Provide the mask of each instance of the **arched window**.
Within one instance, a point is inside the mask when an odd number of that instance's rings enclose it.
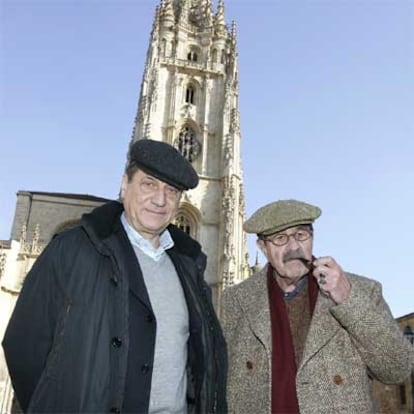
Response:
[[[198,60],[198,56],[197,51],[193,50],[190,50],[187,55],[187,59],[188,61],[197,62]]]
[[[176,217],[175,221],[175,225],[189,235],[192,235],[192,226],[190,221],[188,217],[184,214],[180,214],[180,215]]]
[[[175,217],[174,224],[182,230],[193,238],[197,240],[199,235],[198,233],[199,229],[200,216],[198,211],[193,207],[195,206],[189,205],[186,201],[180,205],[176,218]]]
[[[225,53],[225,52],[223,49],[221,52],[221,61],[220,63],[224,64],[225,62],[225,56],[226,58]]]
[[[188,85],[186,90],[185,101],[187,103],[194,104],[195,89],[194,88],[192,85]]]
[[[201,146],[196,138],[195,133],[190,127],[184,126],[179,134],[178,138],[175,141],[175,146],[188,161],[192,162],[196,159],[200,152]]]

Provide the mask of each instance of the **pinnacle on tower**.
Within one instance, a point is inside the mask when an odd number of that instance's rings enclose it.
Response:
[[[224,10],[224,2],[223,0],[219,0],[217,10],[215,17],[215,24],[217,25],[222,24],[220,25],[225,25]]]
[[[189,0],[179,0],[179,22],[185,24],[187,24],[189,20],[190,11]]]
[[[226,37],[227,33],[227,28],[224,15],[224,4],[223,0],[219,0],[216,14],[214,17],[214,27],[216,35],[220,36],[221,37]]]
[[[236,22],[234,21],[232,21],[231,38],[232,44],[234,48],[236,48],[237,40],[236,26]]]
[[[212,26],[213,18],[213,11],[212,0],[177,0],[174,4],[179,17],[178,19],[180,24],[187,25],[189,24],[198,28],[199,29],[204,29],[208,28]]]
[[[160,15],[164,21],[168,21],[169,22],[174,23],[175,20],[174,11],[172,0],[163,0],[161,1],[160,10]]]

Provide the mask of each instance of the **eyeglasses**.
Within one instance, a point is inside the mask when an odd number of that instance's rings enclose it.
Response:
[[[308,240],[313,235],[312,231],[305,229],[299,229],[294,232],[295,233],[290,234],[282,233],[277,234],[270,238],[266,238],[262,239],[266,242],[269,242],[276,246],[281,246],[285,245],[289,242],[289,238],[292,237],[297,241],[303,242],[304,241]]]

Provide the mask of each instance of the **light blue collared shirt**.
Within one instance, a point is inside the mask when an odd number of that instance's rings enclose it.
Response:
[[[174,246],[174,242],[168,230],[163,231],[160,236],[160,246],[156,248],[146,239],[127,222],[124,211],[121,216],[121,221],[131,243],[152,259],[157,262],[165,255],[165,251],[173,247]]]

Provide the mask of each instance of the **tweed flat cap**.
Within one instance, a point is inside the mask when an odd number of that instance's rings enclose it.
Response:
[[[197,173],[190,163],[182,155],[178,150],[169,144],[161,141],[157,141],[149,139],[140,139],[131,146],[129,156],[129,165],[135,164],[146,173],[151,175],[173,186],[181,191],[194,188],[198,185],[199,179]]]
[[[244,223],[243,228],[247,233],[255,233],[259,235],[267,236],[291,227],[297,226],[303,224],[311,224],[321,215],[321,211],[318,207],[302,202],[294,200],[280,200],[266,205],[258,210]]]

